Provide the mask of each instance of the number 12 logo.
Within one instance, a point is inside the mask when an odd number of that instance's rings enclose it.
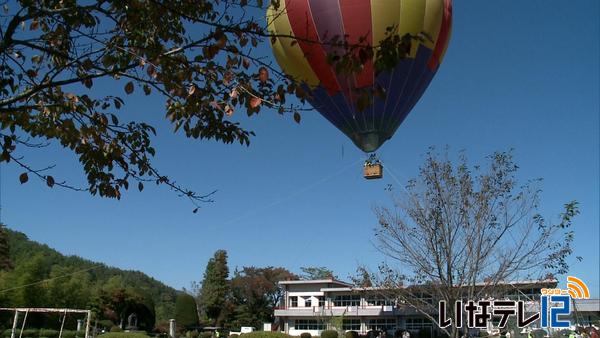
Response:
[[[555,295],[552,296],[541,296],[541,327],[566,328],[570,326],[570,320],[559,320],[558,315],[569,315],[571,312],[571,296]],[[556,303],[562,303],[562,307],[557,304]],[[548,325],[548,319],[550,319],[550,325]],[[555,303],[549,305],[549,302]],[[552,306],[557,305],[559,306]]]

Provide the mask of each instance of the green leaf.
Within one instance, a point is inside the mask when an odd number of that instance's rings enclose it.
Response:
[[[19,180],[21,184],[23,184],[27,182],[28,180],[28,175],[27,173],[23,173],[19,176]]]

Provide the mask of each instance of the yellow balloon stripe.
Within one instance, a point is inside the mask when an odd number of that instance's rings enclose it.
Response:
[[[315,87],[319,85],[320,81],[306,59],[302,50],[297,42],[292,45],[294,39],[282,37],[276,39],[274,43],[271,41],[272,47],[276,60],[284,72],[299,81],[305,82],[310,86]],[[294,35],[286,11],[285,1],[281,1],[280,8],[276,10],[269,6],[267,13],[267,19],[269,24],[268,29],[271,34]]]
[[[371,5],[372,17],[373,45],[377,46],[386,36],[387,28],[394,26],[397,30],[399,22],[401,5],[399,0],[372,0]],[[393,30],[392,35],[396,33]]]
[[[424,20],[424,24],[423,31],[433,41],[429,41],[426,37],[425,46],[431,49],[433,49],[438,38],[442,22],[443,15],[444,9],[444,4],[443,0],[426,0],[426,8]]]
[[[399,26],[399,35],[402,36],[406,34],[417,35],[423,31],[425,18],[426,6],[426,0],[400,0],[401,8]],[[410,57],[415,58],[420,43],[412,43]]]

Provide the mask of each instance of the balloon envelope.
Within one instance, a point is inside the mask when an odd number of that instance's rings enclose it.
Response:
[[[438,69],[449,41],[452,18],[452,0],[282,0],[279,9],[268,8],[267,16],[269,31],[281,37],[271,41],[275,57],[283,71],[295,79],[301,81],[310,94],[308,100],[314,108],[351,139],[361,149],[366,152],[374,151],[390,138],[422,95]],[[359,73],[351,75],[336,74],[333,66],[327,62],[327,55],[347,53],[340,47],[327,44],[334,36],[345,37],[350,44],[365,43],[376,47],[386,36],[386,30],[391,27],[395,30],[391,32],[402,37],[406,34],[426,37],[421,41],[413,40],[408,57],[401,60],[392,71],[375,73],[372,59],[366,62]],[[375,97],[371,105],[361,111],[357,107],[356,89],[375,86],[385,89],[385,98]]]

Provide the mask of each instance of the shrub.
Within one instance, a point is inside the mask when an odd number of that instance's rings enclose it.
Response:
[[[303,338],[312,338],[311,334],[307,332],[303,332],[305,333],[301,333],[300,337]]]
[[[118,326],[115,325],[111,327],[110,330],[111,333],[122,332],[122,329]]]
[[[394,333],[394,338],[401,338],[403,334],[403,330],[396,330]]]
[[[22,337],[27,338],[35,338],[39,337],[39,330],[35,329],[24,329],[22,333]]]
[[[338,338],[338,332],[334,330],[326,330],[321,333],[321,338]]]
[[[110,320],[106,319],[102,320],[98,320],[97,325],[98,323],[98,327],[107,328],[111,328],[116,325]]]
[[[255,332],[247,333],[243,334],[240,338],[290,338],[292,337],[288,335],[280,332],[264,331],[253,331]]]
[[[199,338],[211,338],[213,337],[213,333],[208,331],[204,331],[199,333]]]
[[[12,331],[12,329],[7,329],[2,332],[2,337],[11,337]],[[20,332],[20,329],[16,329],[16,336],[19,336]]]
[[[50,329],[40,329],[39,334],[40,338],[41,337],[51,338],[58,337],[59,333],[59,331]]]
[[[68,330],[64,330],[62,333],[62,338],[75,338],[76,336],[76,332],[74,331]]]
[[[186,338],[198,338],[199,336],[199,332],[196,330],[192,330],[194,331],[187,331],[185,334]]]
[[[150,338],[147,335],[139,332],[110,332],[112,333],[107,333],[99,335],[98,337],[101,338]]]
[[[348,331],[345,333],[345,337],[348,338],[358,338],[359,336],[358,332],[354,331]]]
[[[379,333],[380,332],[376,330],[372,330],[367,332],[367,337],[370,338],[374,338],[378,337]]]

